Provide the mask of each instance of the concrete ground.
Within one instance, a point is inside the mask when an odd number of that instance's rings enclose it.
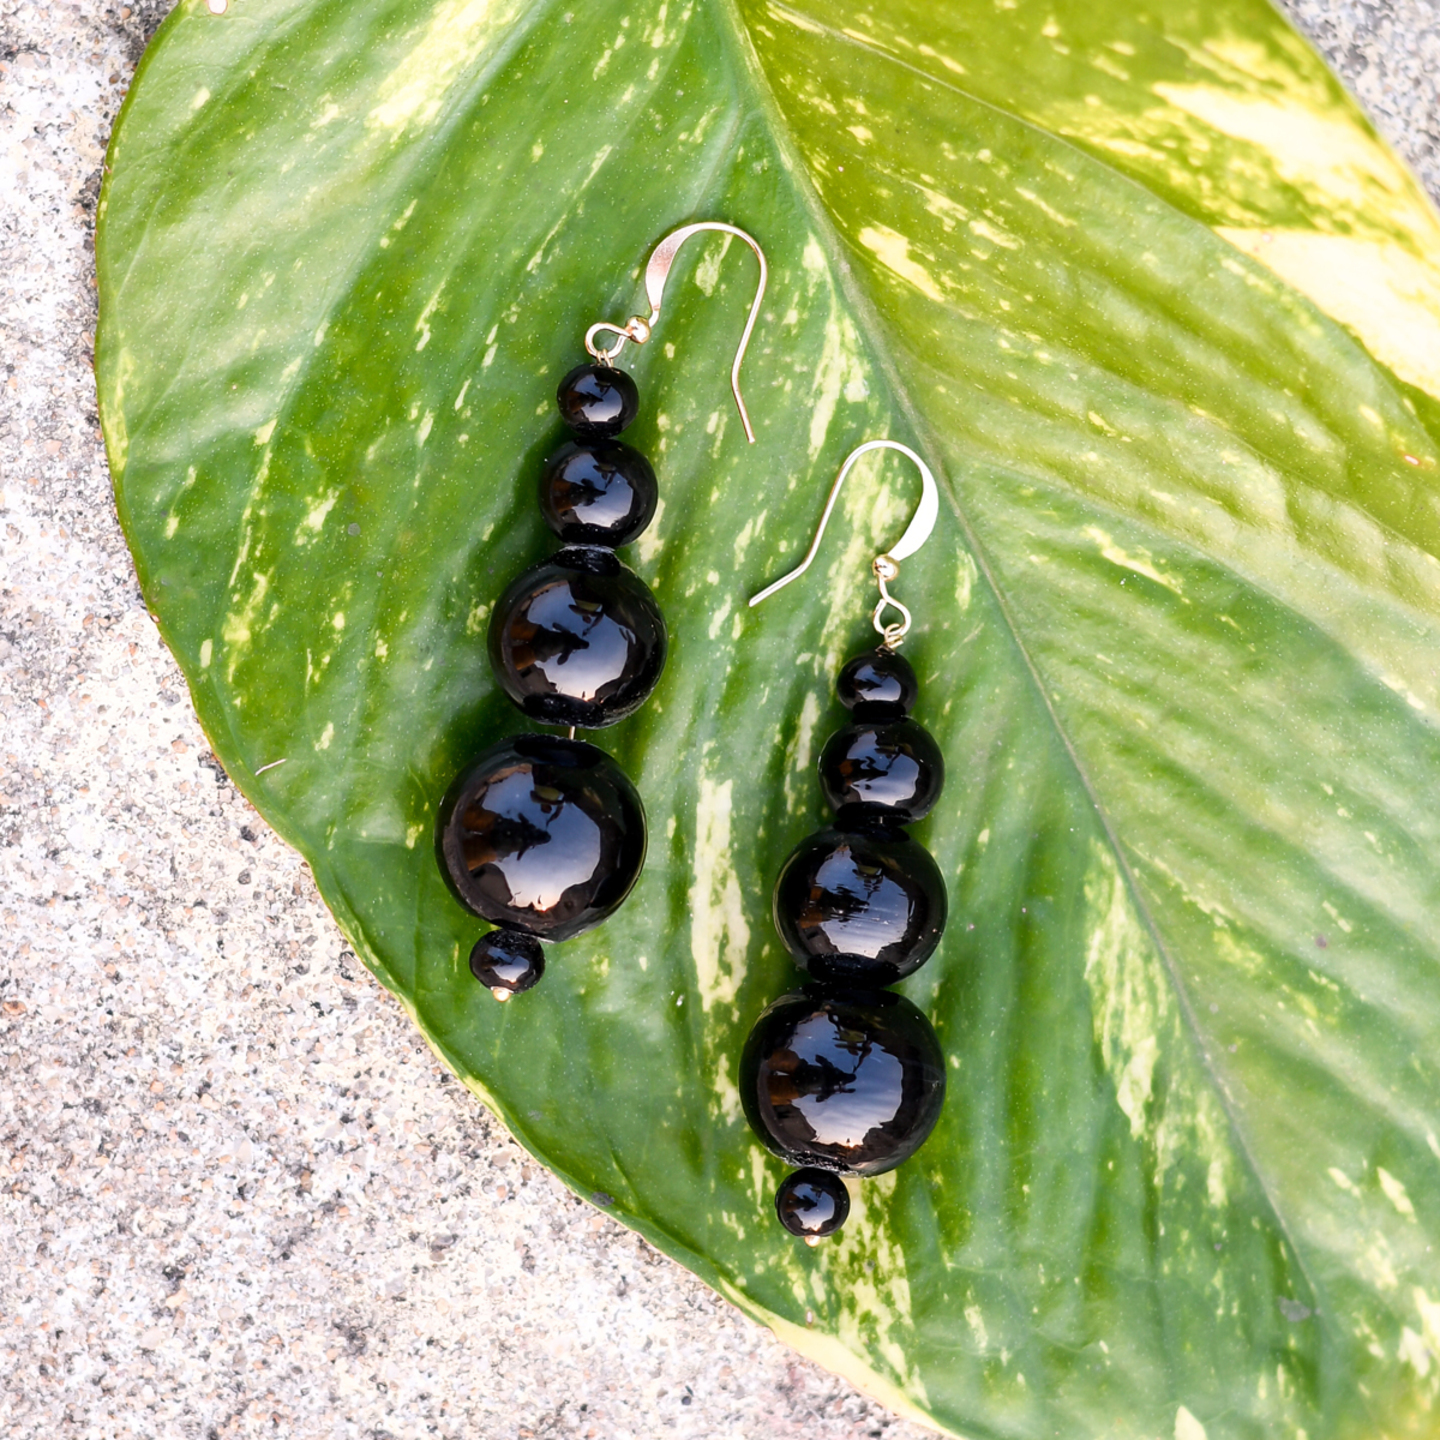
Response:
[[[211,758],[177,670],[144,612],[111,505],[89,366],[95,315],[90,239],[103,145],[138,56],[170,0],[0,0],[0,543],[0,1431],[11,1440],[63,1437],[366,1437],[675,1437],[917,1440],[922,1433],[793,1354],[627,1231],[567,1193],[513,1144],[421,1044],[406,1017],[346,950],[298,858],[272,836]],[[1289,6],[1435,193],[1440,190],[1440,12],[1431,0],[1290,0]]]

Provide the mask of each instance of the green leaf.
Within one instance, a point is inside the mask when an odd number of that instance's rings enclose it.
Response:
[[[234,0],[222,19],[184,0],[148,56],[113,137],[100,238],[99,390],[120,508],[144,588],[221,760],[271,823],[303,852],[345,933],[442,1055],[544,1162],[803,1350],[907,1411],[973,1437],[1430,1436],[1440,1387],[1440,806],[1440,423],[1440,225],[1334,81],[1264,0],[1008,0],[969,4],[663,0],[567,9],[537,0]],[[551,549],[532,498],[537,462],[558,439],[552,393],[589,324],[636,308],[638,267],[664,232],[692,217],[728,218],[766,246],[773,281],[744,377],[759,444],[746,447],[724,381],[755,275],[744,246],[698,242],[683,254],[655,340],[632,357],[645,408],[630,437],[661,473],[664,511],[631,556],[668,614],[672,659],[650,704],[601,739],[636,779],[650,812],[651,855],[635,894],[603,928],[554,952],[543,989],[500,1008],[465,971],[477,925],[448,898],[430,850],[436,801],[466,758],[523,723],[496,691],[482,652],[487,609],[507,580]],[[914,443],[940,471],[948,499],[935,536],[896,582],[918,619],[908,646],[952,779],[920,835],[949,877],[953,915],[940,955],[903,987],[933,1018],[953,1070],[943,1122],[912,1163],[864,1186],[839,1242],[797,1250],[768,1213],[780,1174],[740,1119],[735,1062],[752,1018],[795,979],[768,921],[768,890],[787,850],[823,819],[813,756],[842,715],[830,696],[838,664],[869,641],[867,558],[899,534],[916,484],[896,458],[859,467],[818,570],[753,612],[744,598],[794,561],[840,459],[867,437]]]

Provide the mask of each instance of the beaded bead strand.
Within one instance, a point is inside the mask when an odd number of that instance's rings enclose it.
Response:
[[[837,680],[838,696],[853,718],[824,745],[818,765],[822,789],[835,814],[834,824],[801,842],[782,866],[772,897],[776,929],[809,983],[775,1001],[759,1016],[740,1057],[742,1107],[754,1132],[776,1156],[801,1168],[781,1182],[774,1200],[783,1228],[813,1245],[840,1230],[849,1212],[849,1196],[841,1175],[874,1176],[893,1169],[916,1151],[934,1128],[943,1107],[946,1081],[943,1053],[931,1024],[911,1002],[885,988],[917,971],[935,952],[947,918],[947,892],[934,858],[903,828],[930,813],[944,788],[944,760],[932,736],[908,715],[920,691],[913,668],[896,651],[912,625],[912,613],[888,588],[933,531],[939,512],[938,482],[921,456],[898,440],[876,439],[859,444],[841,464],[810,547],[799,565],[749,599],[754,607],[802,576],[814,561],[847,476],[861,456],[878,451],[897,451],[915,464],[922,482],[921,500],[900,540],[870,563],[880,597],[870,616],[881,646],[846,663]]]
[[[902,657],[883,646],[849,662],[838,677],[838,694],[854,720],[827,741],[818,765],[822,788],[835,813],[834,824],[801,842],[783,865],[773,892],[775,926],[795,962],[812,982],[770,1004],[751,1031],[741,1058],[741,1096],[749,1124],[772,1152],[801,1169],[784,1180],[776,1193],[776,1213],[785,1230],[812,1243],[836,1233],[849,1213],[849,1197],[840,1175],[874,1176],[895,1168],[918,1149],[938,1121],[946,1089],[943,1053],[929,1021],[910,1001],[884,988],[917,971],[933,954],[945,925],[948,897],[934,858],[902,828],[930,813],[945,783],[943,758],[932,736],[907,715],[919,692],[913,669]]]
[[[636,539],[652,520],[658,501],[657,478],[644,456],[615,438],[638,414],[638,391],[631,376],[607,364],[584,364],[565,375],[556,392],[561,417],[575,435],[543,463],[539,485],[540,512],[564,548],[515,579],[493,608],[488,639],[489,660],[503,691],[533,721],[572,728],[570,737],[522,733],[485,750],[455,781],[440,808],[437,845],[443,875],[462,905],[499,928],[479,938],[470,956],[471,973],[501,1001],[536,985],[545,970],[542,942],[565,941],[599,924],[623,902],[640,874],[646,850],[646,816],[634,785],[608,753],[574,736],[574,728],[602,729],[631,715],[651,693],[664,667],[668,638],[663,616],[648,586],[615,556],[615,549]]]
[[[649,316],[633,315],[624,324],[596,321],[584,334],[591,359],[565,374],[556,391],[560,417],[574,437],[544,460],[537,493],[542,516],[563,548],[507,586],[491,613],[488,657],[501,688],[532,722],[570,728],[568,737],[523,733],[489,748],[458,776],[440,806],[436,842],[441,871],[460,904],[498,927],[475,943],[470,962],[474,976],[502,1001],[537,984],[546,966],[541,942],[563,941],[593,928],[622,904],[640,874],[646,851],[646,816],[634,785],[609,754],[575,736],[576,729],[605,728],[636,712],[660,679],[669,645],[666,625],[652,592],[614,553],[640,536],[656,514],[659,487],[647,458],[617,438],[639,414],[639,394],[633,378],[613,364],[627,344],[644,345],[655,335],[668,278],[681,248],[693,236],[718,233],[745,243],[759,262],[756,287],[730,372],[730,386],[748,442],[756,438],[740,389],[740,369],[764,299],[768,270],[763,250],[753,236],[726,221],[700,219],[675,228],[656,245],[643,269]]]

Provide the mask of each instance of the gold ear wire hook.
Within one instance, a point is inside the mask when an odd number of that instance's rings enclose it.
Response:
[[[646,266],[645,285],[651,312],[648,318],[632,317],[623,327],[604,322],[595,323],[586,331],[585,348],[599,363],[608,365],[616,359],[628,340],[641,345],[649,339],[660,312],[665,285],[679,249],[694,234],[707,231],[721,232],[740,238],[752,249],[759,263],[759,280],[747,322],[732,364],[731,377],[732,390],[748,441],[754,443],[755,437],[739,386],[739,373],[749,340],[758,317],[767,282],[768,268],[763,252],[757,241],[743,230],[724,222],[704,221],[683,226],[664,238],[652,253]],[[596,334],[607,332],[617,337],[615,344],[607,349],[598,348],[594,342]]]
[[[868,452],[884,449],[893,450],[905,456],[915,464],[922,476],[922,497],[899,543],[876,557],[872,563],[881,598],[872,615],[872,623],[888,649],[897,648],[912,624],[911,611],[889,593],[886,583],[898,578],[900,561],[917,552],[933,531],[939,511],[938,487],[933,474],[919,455],[903,444],[889,440],[872,440],[859,445],[845,460],[831,488],[824,511],[808,552],[797,567],[753,596],[748,603],[753,607],[805,573],[817,554],[827,525],[846,477],[858,459]],[[894,608],[903,618],[886,626],[881,618],[887,607]]]

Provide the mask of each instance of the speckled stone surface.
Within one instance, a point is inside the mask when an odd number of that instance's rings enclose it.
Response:
[[[1280,0],[1279,6],[1319,48],[1367,110],[1380,132],[1413,168],[1432,196],[1440,199],[1440,4],[1435,0]]]
[[[175,668],[144,611],[111,508],[89,369],[95,313],[90,241],[102,148],[125,84],[168,0],[116,5],[0,0],[0,594],[0,1431],[7,1439],[284,1436],[307,1440],[578,1436],[917,1440],[921,1433],[790,1352],[628,1232],[565,1191],[511,1142],[425,1049],[401,1010],[347,953],[300,860],[272,836],[211,758]],[[1294,0],[1288,8],[1348,76],[1383,130],[1435,190],[1440,189],[1440,13],[1430,0]]]

